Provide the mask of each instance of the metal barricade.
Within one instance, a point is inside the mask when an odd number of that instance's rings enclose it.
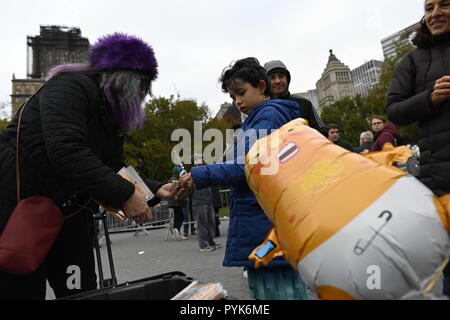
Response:
[[[230,189],[225,189],[227,190],[222,190],[218,191],[220,192],[221,203],[222,207],[229,207],[230,201]]]
[[[131,232],[135,231],[142,228],[149,229],[165,228],[170,221],[170,216],[169,209],[166,201],[162,201],[158,207],[152,208],[154,218],[152,221],[148,222],[143,225],[137,224],[130,220],[130,219],[123,222],[119,221],[111,215],[109,213],[107,216],[108,229],[110,233]]]

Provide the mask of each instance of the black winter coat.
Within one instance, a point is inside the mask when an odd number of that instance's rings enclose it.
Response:
[[[419,144],[421,155],[420,161],[421,165],[421,173],[420,180],[439,196],[450,193],[450,104],[448,100],[437,107],[433,107],[429,99],[429,95],[432,90],[437,79],[450,74],[449,64],[450,60],[450,41],[447,40],[436,44],[429,48],[418,48],[408,54],[400,63],[395,71],[388,97],[386,111],[391,121],[398,125],[405,126],[418,121],[419,127]]]
[[[279,98],[282,99],[292,101],[297,103],[300,107],[300,117],[308,121],[310,127],[318,130],[325,127],[320,117],[312,104],[310,100],[300,96],[292,95],[288,92],[286,96]]]
[[[366,150],[368,150],[370,152],[371,149],[373,144],[372,142],[367,142],[363,144],[356,148],[354,148],[354,152],[357,153],[361,153]]]
[[[34,196],[50,196],[60,206],[74,194],[83,194],[112,207],[121,208],[123,204],[134,192],[134,185],[115,173],[124,166],[123,155],[123,136],[119,135],[116,122],[98,87],[96,76],[79,73],[63,73],[49,80],[39,92],[29,100],[25,107],[20,128],[20,163],[22,199]],[[0,135],[0,234],[16,204],[16,181],[15,170],[16,134],[18,118],[18,113],[10,125]],[[154,182],[147,182],[154,193],[161,185]]]
[[[351,152],[354,152],[354,148],[353,147],[349,142],[345,140],[339,139],[338,141],[334,142],[334,144],[339,146]]]

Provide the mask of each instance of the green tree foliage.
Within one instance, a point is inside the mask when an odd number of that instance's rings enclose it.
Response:
[[[387,58],[385,59],[379,83],[371,92],[368,97],[368,103],[372,106],[374,110],[374,114],[383,116],[387,119],[387,116],[384,110],[387,104],[387,97],[390,87],[394,72],[396,68],[400,62],[408,53],[414,49],[413,45],[407,44],[403,46],[397,47],[396,52],[396,56],[392,58]],[[416,143],[418,139],[418,125],[419,124],[415,123],[411,125],[404,127],[399,127],[400,132],[407,135]]]
[[[387,103],[387,95],[389,91],[394,72],[397,67],[399,63],[410,51],[414,49],[413,45],[407,44],[406,45],[400,46],[396,48],[396,56],[392,58],[386,57],[381,71],[380,81],[370,93],[369,92],[368,101],[374,110],[375,114],[380,115],[385,115],[384,109]]]
[[[8,115],[7,108],[11,106],[10,105],[8,102],[0,102],[0,131],[4,130],[7,126],[9,123],[8,119],[7,118],[7,113]]]
[[[4,130],[7,126],[9,123],[10,122],[6,119],[0,119],[0,132]]]
[[[221,141],[205,141],[204,140],[203,145],[204,151],[208,144],[219,142],[220,142],[224,152],[226,148],[227,138],[227,134],[228,134],[227,130],[232,128],[234,124],[224,121],[220,120],[216,118],[211,118],[209,122],[205,124],[204,128],[204,132],[207,132],[207,130],[212,129],[216,129],[220,131],[222,137]],[[221,154],[214,154],[214,157],[218,160],[223,160],[222,157],[223,157],[223,153]]]
[[[321,116],[323,121],[328,124],[333,123],[339,126],[341,138],[351,143],[354,147],[359,146],[359,137],[361,132],[371,130],[366,119],[372,115],[372,110],[367,102],[367,99],[359,95],[354,98],[345,98],[336,102],[335,103],[324,107]]]
[[[223,132],[230,126],[216,119],[211,119],[211,113],[209,109],[205,104],[199,105],[195,101],[187,100],[181,100],[172,96],[169,98],[159,97],[153,99],[146,104],[145,108],[146,118],[143,129],[137,130],[131,135],[127,137],[125,145],[125,157],[126,163],[135,167],[142,176],[163,182],[168,180],[172,173],[173,164],[171,158],[172,149],[180,142],[171,142],[172,133],[177,129],[186,129],[190,134],[192,138],[192,149],[194,138],[194,125],[195,121],[201,122],[203,134],[208,129],[216,128]],[[186,169],[189,170],[190,166],[186,164]]]
[[[370,116],[377,115],[384,116],[387,120],[387,116],[384,110],[387,102],[387,96],[391,83],[394,72],[398,64],[414,47],[409,44],[396,48],[396,56],[393,58],[386,57],[381,71],[380,81],[370,93],[367,97],[356,96],[355,98],[345,98],[330,105],[324,107],[321,116],[322,120],[326,123],[335,123],[340,127],[341,137],[345,140],[349,141],[353,146],[359,146],[359,137],[361,132],[371,130],[369,123]],[[402,133],[406,134],[414,140],[412,141],[417,141],[418,134],[417,123],[410,126],[399,128]]]

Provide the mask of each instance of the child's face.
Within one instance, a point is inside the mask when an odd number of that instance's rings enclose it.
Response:
[[[266,85],[264,81],[261,80],[256,88],[251,85],[251,84],[240,79],[235,79],[232,84],[228,89],[230,96],[233,100],[242,113],[249,115],[258,105],[267,100],[267,98],[264,93],[266,89]]]

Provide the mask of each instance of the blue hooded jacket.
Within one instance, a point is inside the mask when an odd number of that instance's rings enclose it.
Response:
[[[221,164],[215,164],[193,168],[191,173],[196,186],[200,189],[209,186],[231,186],[231,194],[230,217],[226,250],[223,266],[239,266],[254,267],[254,263],[247,259],[252,251],[262,243],[273,226],[265,214],[247,183],[245,175],[245,168],[243,160],[255,141],[249,141],[241,136],[241,140],[239,136],[234,146],[234,160]],[[258,140],[263,137],[264,133],[258,131],[265,128],[268,134],[300,116],[298,103],[286,100],[269,100],[256,107],[243,124],[241,128],[245,134],[250,129],[256,130]],[[277,258],[268,265],[270,266],[289,266],[283,258]],[[245,154],[238,154],[238,146],[243,140],[245,144]]]

